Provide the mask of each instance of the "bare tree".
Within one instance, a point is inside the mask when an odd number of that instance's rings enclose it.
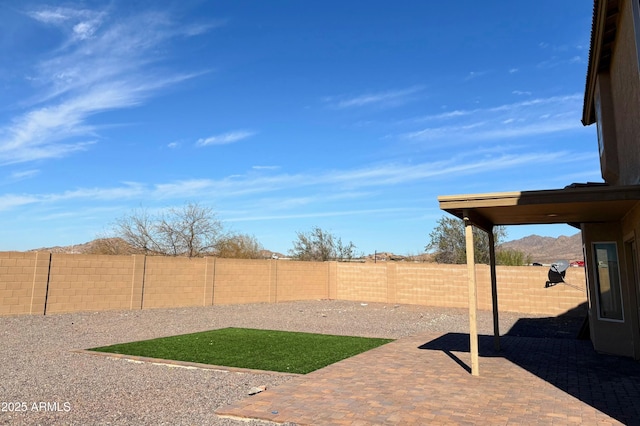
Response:
[[[127,255],[136,254],[138,250],[135,250],[121,238],[103,237],[96,239],[89,244],[91,244],[86,253],[89,254],[112,255]]]
[[[356,255],[355,252],[356,246],[351,242],[345,245],[342,242],[341,238],[337,238],[332,234],[318,227],[314,227],[310,232],[305,233],[301,232],[297,232],[297,240],[293,241],[293,249],[289,250],[289,254],[294,258],[298,260],[309,261],[322,261],[335,260],[344,261],[353,259]]]
[[[138,209],[116,220],[114,227],[114,235],[121,238],[135,250],[139,253],[175,256],[200,257],[211,253],[222,231],[222,225],[211,208],[201,206],[196,203],[188,203],[180,208],[171,208],[154,217],[146,209]]]
[[[157,225],[154,219],[146,209],[133,209],[131,212],[115,220],[113,231],[114,235],[122,239],[137,252],[145,254],[164,254],[159,241],[159,234],[157,231]]]
[[[189,203],[181,208],[172,208],[166,213],[161,216],[159,228],[164,247],[174,256],[200,257],[212,253],[216,243],[222,231],[222,224],[216,217],[212,209],[207,207],[203,207],[195,203]]]

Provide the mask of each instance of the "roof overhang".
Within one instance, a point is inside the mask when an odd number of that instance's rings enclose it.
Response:
[[[550,224],[565,223],[578,227],[583,223],[620,221],[640,200],[640,185],[628,186],[584,185],[586,186],[570,186],[563,189],[542,190],[444,196],[438,196],[439,205],[441,209],[461,219],[466,216],[477,226],[489,231],[494,225]]]
[[[609,68],[618,25],[619,7],[619,0],[595,0],[594,5],[591,34],[589,57],[584,98],[582,123],[586,126],[595,123],[594,96],[597,76],[599,72],[607,71]]]

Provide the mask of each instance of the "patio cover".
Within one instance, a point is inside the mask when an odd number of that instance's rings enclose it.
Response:
[[[489,234],[490,263],[495,347],[499,350],[499,337],[497,291],[493,234],[493,227],[503,225],[542,224],[566,223],[579,228],[581,223],[606,222],[618,221],[640,201],[640,185],[628,186],[609,186],[605,184],[591,183],[587,184],[573,184],[561,189],[444,196],[438,196],[439,205],[441,209],[465,221],[465,229],[469,283],[469,308],[472,374],[479,376],[477,323],[476,319],[477,301],[472,225],[482,229]]]

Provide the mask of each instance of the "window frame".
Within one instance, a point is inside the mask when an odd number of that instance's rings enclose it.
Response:
[[[595,281],[596,305],[597,317],[599,321],[603,321],[621,323],[625,323],[624,306],[624,299],[622,293],[622,286],[620,268],[620,260],[617,242],[613,241],[600,241],[596,242],[592,242],[593,257],[594,265],[593,269]],[[619,319],[617,316],[613,318],[603,315],[602,306],[602,295],[599,269],[598,246],[604,246],[613,247],[613,252],[615,255],[615,260],[617,276],[617,283],[609,282],[609,287],[613,289],[616,283],[617,293],[616,295],[614,291],[611,292],[613,297],[617,298],[617,302],[619,303]],[[608,269],[611,265],[609,263],[607,267]],[[611,275],[609,272],[609,277],[611,280]]]
[[[640,73],[640,0],[632,0],[632,13],[635,38],[638,69]]]

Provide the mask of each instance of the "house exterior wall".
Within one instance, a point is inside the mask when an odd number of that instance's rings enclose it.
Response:
[[[587,265],[587,280],[590,298],[589,303],[589,310],[591,339],[596,350],[600,352],[632,357],[636,357],[636,343],[634,326],[637,322],[637,312],[635,292],[633,277],[628,274],[630,267],[625,252],[625,248],[621,222],[612,222],[605,224],[583,224],[582,229],[585,252],[585,261]],[[596,285],[597,281],[597,270],[593,243],[615,243],[617,249],[623,318],[620,320],[602,319],[599,313],[599,297]]]
[[[613,117],[616,137],[613,143],[617,144],[619,175],[618,181],[613,183],[621,185],[631,185],[640,184],[640,118],[640,76],[637,40],[639,29],[637,5],[632,4],[635,0],[622,0],[620,4],[615,46],[613,50],[609,73],[610,77],[610,85],[613,104]]]
[[[626,274],[629,287],[630,303],[630,317],[632,333],[634,337],[634,357],[640,360],[640,256],[640,202],[625,216],[622,222],[622,233],[624,244],[626,267]]]
[[[589,293],[590,332],[595,349],[602,352],[628,356],[640,359],[640,294],[638,268],[640,261],[637,249],[640,245],[640,202],[621,220],[609,223],[582,224]],[[640,94],[640,2],[636,0],[621,0],[612,9],[618,11],[615,23],[615,34],[608,68],[598,70],[595,92],[595,106],[601,157],[602,175],[605,181],[611,185],[622,186],[640,184]],[[595,263],[593,246],[594,242],[615,242],[618,254],[623,315],[623,320],[613,320],[599,316],[596,282],[599,267]],[[606,0],[596,4],[601,8],[606,8],[610,5]],[[591,57],[590,67],[594,68],[599,58]],[[593,31],[604,23],[599,21],[594,23]],[[592,53],[597,46],[591,45]],[[593,43],[602,43],[600,39]],[[601,13],[599,20],[604,19]]]

